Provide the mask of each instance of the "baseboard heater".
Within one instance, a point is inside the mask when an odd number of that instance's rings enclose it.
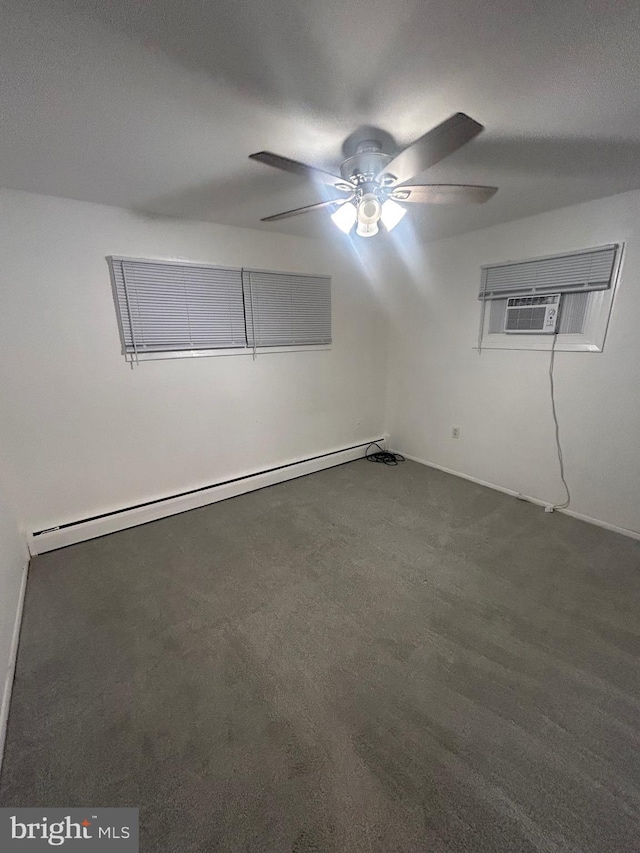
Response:
[[[32,555],[56,549],[183,512],[232,497],[362,458],[370,444],[375,442],[383,444],[385,438],[376,438],[366,442],[317,455],[197,488],[57,525],[33,532],[29,536],[29,549]]]

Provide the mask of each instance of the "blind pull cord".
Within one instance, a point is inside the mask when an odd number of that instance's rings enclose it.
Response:
[[[130,330],[133,349],[134,353],[135,363],[138,367],[139,363],[136,339],[132,318],[127,279],[126,264],[122,263],[122,272],[127,310]],[[132,359],[131,364],[131,368],[133,370],[134,362]]]
[[[249,284],[250,298],[251,308],[252,330],[253,354],[253,361],[255,361],[257,357],[256,339],[255,330],[255,318],[254,299],[252,281],[251,273],[249,271]]]

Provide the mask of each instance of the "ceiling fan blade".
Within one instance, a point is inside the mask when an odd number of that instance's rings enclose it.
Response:
[[[462,203],[483,203],[487,201],[498,191],[498,187],[467,185],[434,184],[430,185],[399,186],[391,189],[390,198],[401,203],[418,203],[439,204]]]
[[[377,179],[382,179],[386,176],[393,176],[397,184],[403,183],[420,174],[457,150],[472,139],[484,129],[482,125],[463,113],[456,113],[418,139],[393,158],[377,176]]]
[[[340,177],[332,174],[325,171],[285,157],[267,151],[263,151],[249,155],[249,158],[254,160],[281,170],[327,184],[340,191],[347,191],[351,192],[355,187],[351,182]]]
[[[334,205],[339,205],[352,200],[353,196],[346,198],[342,198],[325,201],[287,211],[267,217],[261,219],[262,222],[268,222],[281,220]]]

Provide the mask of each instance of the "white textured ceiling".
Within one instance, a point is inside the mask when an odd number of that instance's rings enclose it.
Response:
[[[343,141],[360,125],[385,128],[402,147],[455,111],[465,111],[488,128],[480,137],[421,177],[427,181],[496,184],[501,190],[486,206],[411,208],[409,216],[421,240],[445,236],[598,197],[640,187],[640,4],[595,0],[314,0],[3,0],[0,27],[0,186],[128,207],[142,211],[313,236],[328,217],[324,211],[264,226],[258,218],[319,199],[317,187],[246,159],[250,152],[267,149],[333,170],[340,168]]]

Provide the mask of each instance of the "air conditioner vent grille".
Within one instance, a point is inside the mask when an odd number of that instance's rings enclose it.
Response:
[[[513,297],[508,299],[505,316],[504,331],[508,333],[523,333],[552,334],[556,332],[560,301],[560,294]]]

